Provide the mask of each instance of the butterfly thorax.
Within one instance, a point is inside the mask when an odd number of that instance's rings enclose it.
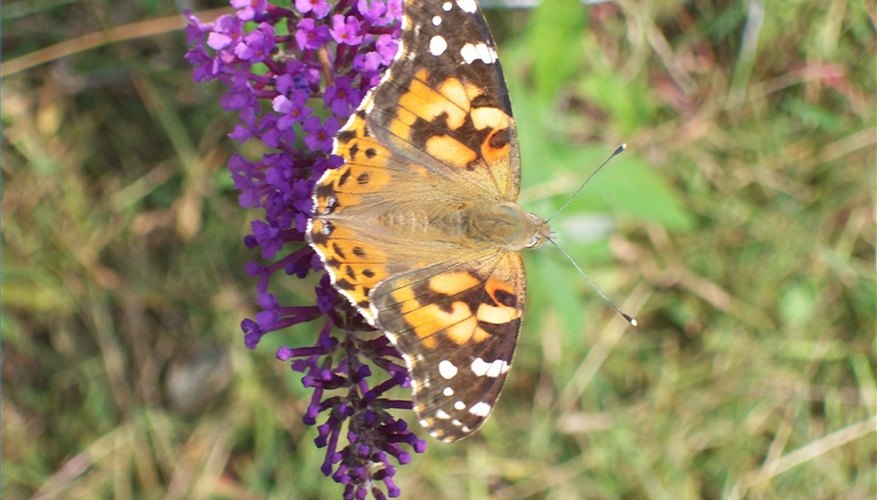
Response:
[[[512,202],[460,202],[449,205],[429,206],[389,212],[380,216],[377,221],[387,230],[397,234],[402,233],[422,241],[433,241],[470,247],[491,248],[499,248],[509,251],[538,247],[549,234],[548,226],[535,214],[527,213],[519,206]]]

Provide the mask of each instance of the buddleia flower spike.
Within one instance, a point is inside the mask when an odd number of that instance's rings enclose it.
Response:
[[[246,347],[253,349],[264,336],[300,323],[312,323],[318,333],[315,340],[296,339],[297,346],[281,346],[276,356],[302,375],[302,382],[312,393],[302,422],[317,428],[316,445],[326,451],[321,471],[344,486],[344,498],[400,496],[393,479],[398,465],[410,462],[410,452],[423,453],[426,444],[391,410],[411,410],[412,401],[392,399],[386,395],[394,387],[410,388],[409,375],[396,348],[362,319],[330,283],[326,274],[314,289],[313,305],[284,305],[272,291],[272,283],[292,276],[302,279],[323,266],[303,237],[312,211],[312,188],[325,171],[339,167],[342,160],[331,154],[333,137],[370,89],[377,83],[397,52],[402,0],[362,0],[352,1],[296,0],[291,7],[283,7],[261,0],[231,0],[236,12],[205,24],[189,13],[186,33],[190,49],[185,57],[193,65],[196,82],[220,81],[226,88],[219,105],[238,119],[229,136],[239,144],[257,141],[266,152],[256,159],[235,153],[228,164],[242,207],[261,211],[243,242],[260,253],[260,261],[247,263],[247,272],[258,280],[258,314],[241,322]]]

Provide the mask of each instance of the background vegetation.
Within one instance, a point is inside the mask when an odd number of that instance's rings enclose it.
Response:
[[[877,493],[877,377],[875,373],[875,170],[877,139],[875,3],[854,1],[621,1],[593,6],[551,0],[534,9],[508,7],[522,2],[486,2],[515,104],[525,159],[523,200],[532,210],[548,215],[615,146],[626,141],[631,148],[596,178],[555,225],[563,245],[605,291],[639,319],[640,328],[628,328],[551,247],[528,255],[529,305],[516,362],[498,409],[478,436],[451,446],[434,442],[398,475],[403,492],[430,498],[873,498]],[[6,497],[335,498],[342,489],[318,473],[321,454],[312,444],[315,431],[300,424],[306,402],[297,377],[275,359],[272,344],[309,342],[313,333],[306,324],[247,352],[238,323],[253,312],[254,282],[243,273],[248,214],[239,209],[224,165],[234,145],[225,137],[232,121],[217,107],[218,87],[193,85],[176,4],[164,0],[4,2],[2,108],[3,491]],[[312,283],[289,279],[288,293],[309,297]]]

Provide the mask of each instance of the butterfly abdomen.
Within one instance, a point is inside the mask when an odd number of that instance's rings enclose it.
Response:
[[[413,208],[406,210],[395,210],[380,215],[376,221],[388,232],[414,238],[425,243],[437,243],[447,245],[464,247],[493,248],[514,251],[533,246],[533,242],[541,238],[543,223],[512,202],[465,202],[437,205],[427,205],[422,208]]]

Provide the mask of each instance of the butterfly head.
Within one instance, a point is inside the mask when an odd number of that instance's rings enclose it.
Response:
[[[513,202],[502,202],[498,204],[489,203],[477,207],[470,219],[473,225],[472,234],[479,233],[482,239],[491,241],[496,245],[509,251],[517,251],[527,248],[538,248],[550,235],[550,230],[546,222],[536,215],[525,211],[517,204]]]
[[[527,217],[529,221],[531,229],[531,233],[529,241],[526,246],[526,248],[538,248],[547,240],[552,240],[553,234],[547,222],[537,215],[532,213],[527,213]]]

